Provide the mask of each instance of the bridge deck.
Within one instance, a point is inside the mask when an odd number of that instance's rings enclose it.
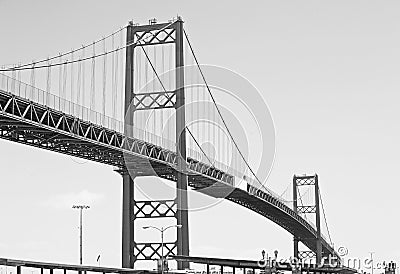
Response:
[[[176,153],[166,149],[100,126],[14,95],[8,92],[0,90],[0,138],[32,146],[94,161],[124,169],[134,170],[140,176],[156,176],[175,181],[177,172]],[[250,209],[266,217],[282,227],[292,234],[298,236],[305,245],[312,250],[316,251],[315,241],[316,237],[316,231],[311,225],[291,209],[269,194],[250,186],[247,191],[234,187],[234,176],[194,159],[187,158],[187,168],[189,184],[192,188],[209,196],[220,198],[225,198]],[[323,239],[322,244],[324,254],[337,255],[331,246]]]

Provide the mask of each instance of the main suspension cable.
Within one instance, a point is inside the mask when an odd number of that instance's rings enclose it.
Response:
[[[297,191],[300,202],[302,207],[304,207],[304,202],[303,204],[302,196],[298,188],[297,187]],[[307,217],[306,213],[304,211],[304,217],[307,221],[308,220]]]
[[[148,55],[142,43],[139,43],[139,45],[144,53],[146,58],[150,65],[159,82],[163,89],[165,93],[165,95],[169,100],[171,99],[167,92],[167,91],[160,77],[157,72]],[[205,156],[212,166],[212,167],[216,168],[215,167],[213,163],[208,156],[201,147],[197,140],[195,138],[193,134],[189,128],[185,125],[185,129],[187,130],[190,135],[194,140],[196,144]],[[139,36],[136,33],[137,37]],[[145,85],[147,86],[147,82]]]
[[[81,47],[58,55],[52,56],[54,57],[42,59],[38,61],[35,61],[36,64],[50,61],[57,58],[66,56],[70,54],[72,54],[79,51],[92,46],[94,44],[96,44],[104,40],[105,40],[113,35],[118,33],[126,28],[127,28],[128,25],[126,25],[108,35],[91,43],[84,45]],[[10,70],[6,70],[6,71],[10,71],[14,69],[17,69],[27,67],[32,65],[32,61],[31,63],[28,63],[22,64],[12,68],[6,68]],[[5,70],[2,70],[0,71],[4,71]]]
[[[329,228],[327,221],[327,220],[324,207],[322,198],[321,193],[319,186],[318,187],[318,191],[322,207],[324,219],[327,230],[328,235],[331,245],[333,245],[333,244],[330,233]]]
[[[253,175],[260,185],[264,187],[266,189],[263,185],[261,181],[255,173],[245,158],[232,134],[228,127],[226,122],[225,121],[213,95],[208,85],[202,70],[200,66],[197,58],[194,52],[194,50],[190,42],[187,34],[184,28],[184,33],[190,49],[200,73],[212,100],[223,123],[232,141],[240,155],[249,170]]]
[[[58,66],[89,60],[113,53],[124,49],[132,46],[136,46],[137,44],[143,40],[148,38],[150,36],[156,36],[167,28],[169,27],[177,21],[174,21],[160,29],[159,31],[153,34],[154,33],[148,33],[148,35],[144,36],[135,42],[133,42],[109,51],[104,53],[100,53],[96,55],[90,56],[83,58],[80,60],[69,61],[56,63],[55,64],[36,66],[32,67],[32,64],[36,64],[40,62],[36,62],[32,63],[19,67],[5,68],[0,69],[0,72],[4,72],[16,70],[16,71],[21,70],[27,70],[43,68]],[[55,59],[56,58],[60,58],[66,55],[71,53],[69,52],[67,53],[61,54],[55,57],[49,58],[49,60]],[[96,41],[79,49],[80,50],[87,47],[92,46],[100,41]],[[47,63],[47,59],[43,59],[46,61]],[[43,63],[43,60],[39,61]]]

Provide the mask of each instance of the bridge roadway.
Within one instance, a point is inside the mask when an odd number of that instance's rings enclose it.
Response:
[[[123,134],[78,118],[41,104],[36,103],[0,89],[0,138],[93,161],[113,166],[122,169],[136,170],[138,176],[157,176],[174,181],[177,173],[176,152],[127,136]],[[218,169],[189,157],[187,167],[189,186],[195,190],[216,198],[225,198],[249,209],[269,219],[300,239],[310,250],[316,252],[316,229],[290,208],[271,195],[250,185],[247,186],[247,191],[234,187],[234,177]],[[323,256],[333,255],[339,257],[326,240],[322,239]]]

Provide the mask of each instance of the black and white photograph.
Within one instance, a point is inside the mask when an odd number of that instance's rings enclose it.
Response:
[[[400,2],[393,0],[309,0],[223,1],[51,0],[0,0],[0,274],[399,274],[400,261],[398,169],[400,165]]]

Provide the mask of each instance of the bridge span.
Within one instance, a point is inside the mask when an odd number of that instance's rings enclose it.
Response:
[[[293,208],[267,188],[263,186],[243,155],[228,127],[202,71],[183,25],[183,18],[177,17],[167,23],[157,23],[154,19],[147,25],[141,25],[130,22],[123,28],[91,44],[56,56],[31,63],[0,69],[11,75],[0,74],[0,138],[15,142],[112,166],[120,172],[123,178],[123,212],[122,267],[132,268],[136,259],[152,260],[164,257],[163,250],[167,249],[166,255],[189,256],[189,231],[186,190],[188,186],[194,190],[215,198],[224,198],[263,216],[272,221],[294,236],[294,256],[299,258],[298,241],[302,242],[320,262],[323,256],[339,257],[332,244],[325,239],[321,233],[319,217],[318,184],[314,182],[316,202],[315,206],[297,206],[297,191],[294,191]],[[198,130],[198,137],[189,126],[186,119],[185,66],[185,38],[186,45],[205,88],[202,92],[198,91],[195,96],[208,97],[210,109],[198,109],[197,119],[203,119],[202,114],[212,112],[228,133],[228,141],[234,143],[235,154],[245,169],[250,170],[258,185],[239,172],[227,155],[227,162],[211,161],[197,140],[207,133],[217,147],[225,152],[226,139],[217,134],[211,123]],[[142,210],[143,206],[151,205],[151,201],[136,201],[133,193],[136,176],[156,176],[176,182],[176,200],[152,201],[159,203],[153,209],[172,201],[173,206],[166,206],[172,215],[154,210],[149,215]],[[134,234],[135,219],[140,218],[150,218],[173,217],[181,227],[177,232],[177,241],[168,244],[135,242]],[[146,131],[140,126],[142,117],[138,114],[148,111],[162,111],[173,111],[175,121],[171,134],[164,138],[157,134],[156,127],[161,125],[161,131],[166,123],[161,114],[158,124],[154,113],[153,132]],[[52,67],[59,67],[59,97],[51,93]],[[36,88],[36,71],[46,71],[46,90]],[[302,217],[303,213],[316,213],[316,227]],[[22,71],[30,71],[31,85],[26,84],[19,79]],[[117,88],[123,74],[124,88],[118,96]],[[187,265],[185,261],[178,261],[178,269],[184,269]],[[199,150],[193,152],[186,141],[187,136],[189,141]],[[238,187],[238,181],[248,181],[245,189]],[[121,45],[115,45],[115,35],[121,35]],[[101,89],[96,84],[96,75],[101,77]],[[172,50],[167,61],[164,47]],[[172,70],[172,74],[163,77],[161,73]],[[153,75],[153,82],[148,81],[148,74]],[[122,116],[116,115],[117,110],[123,110]],[[122,52],[126,60],[119,60]],[[145,249],[150,249],[150,255],[144,253]],[[85,74],[85,63],[90,69]],[[90,107],[85,106],[85,100],[90,102]],[[312,185],[301,181],[299,185]],[[103,66],[99,70],[99,59]],[[161,52],[155,49],[161,46]]]
[[[122,133],[78,118],[61,111],[16,95],[3,89],[0,93],[0,138],[47,150],[113,166],[120,169],[135,169],[140,176],[158,176],[165,179],[176,181],[177,168],[176,153],[150,143],[131,137],[126,136]],[[263,190],[250,185],[247,186],[247,191],[234,186],[234,176],[194,159],[188,157],[187,161],[189,185],[195,190],[216,198],[224,198],[247,208],[269,219],[300,239],[311,250],[316,252],[316,230],[308,222],[277,198]],[[324,238],[322,242],[323,254],[339,256]]]

